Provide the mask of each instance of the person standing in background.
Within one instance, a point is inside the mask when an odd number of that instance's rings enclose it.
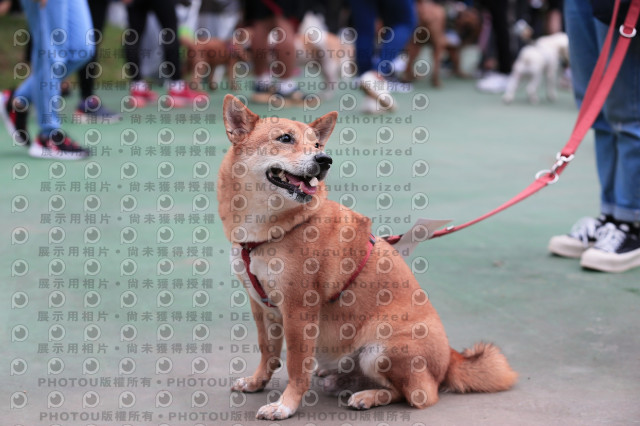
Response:
[[[74,115],[74,120],[86,123],[114,123],[120,121],[122,117],[117,113],[110,110],[103,105],[102,101],[94,92],[95,81],[98,76],[100,67],[98,61],[98,51],[96,47],[96,52],[91,60],[84,65],[78,72],[78,80],[80,88],[80,94],[81,98]],[[88,0],[94,32],[93,36],[96,44],[99,44],[102,35],[110,1],[111,0]]]
[[[602,110],[593,125],[595,136],[596,165],[601,186],[600,197],[600,216],[596,218],[585,217],[577,222],[568,235],[554,236],[549,243],[549,250],[553,253],[564,257],[579,258],[582,267],[607,272],[622,272],[640,266],[640,36],[632,37],[627,53]],[[594,18],[594,12],[611,14],[613,3],[607,0],[595,0],[591,2],[580,0],[565,0],[565,21],[570,43],[569,50],[575,98],[579,106],[582,102],[592,73],[608,30],[609,16],[601,16],[601,20]],[[626,14],[625,7],[621,9],[614,33],[613,46],[620,36],[619,29]]]
[[[93,29],[87,0],[57,0],[49,2],[45,1],[22,0],[22,6],[26,15],[32,40],[31,63],[31,73],[16,90],[4,90],[0,101],[5,108],[0,108],[0,115],[15,142],[29,147],[29,153],[32,157],[59,159],[81,159],[89,156],[89,151],[72,140],[61,127],[59,111],[64,104],[60,93],[62,81],[69,75],[84,65],[95,54],[95,46],[86,42],[87,33]],[[27,131],[27,114],[31,105],[35,105],[39,130],[37,137],[32,142]]]
[[[201,97],[209,97],[206,93],[190,89],[182,77],[182,71],[179,54],[178,24],[174,0],[122,0],[127,7],[128,17],[128,27],[124,39],[127,64],[125,65],[127,74],[131,79],[130,95],[135,99],[138,107],[142,107],[149,102],[155,102],[158,96],[143,79],[140,71],[141,43],[147,20],[147,14],[152,11],[160,22],[161,30],[158,39],[162,45],[164,53],[162,75],[168,77],[166,84],[168,88],[168,94],[175,102],[176,107],[187,106],[187,102],[191,102]]]
[[[367,96],[365,100],[365,112],[372,113],[379,113],[395,109],[395,102],[390,93],[388,79],[395,79],[395,68],[392,62],[402,51],[416,27],[416,15],[413,0],[378,0],[371,4],[366,0],[349,0],[353,25],[358,37],[355,42],[356,52],[356,61],[362,89]],[[376,22],[378,18],[382,21],[382,25],[388,28],[387,34],[378,33],[379,47],[376,42]]]

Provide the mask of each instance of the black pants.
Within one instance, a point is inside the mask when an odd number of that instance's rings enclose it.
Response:
[[[514,59],[510,47],[510,37],[507,13],[509,9],[509,0],[483,0],[479,3],[487,8],[492,18],[493,34],[495,38],[499,72],[506,74],[510,74]]]
[[[164,60],[171,64],[171,70],[163,70],[173,80],[181,80],[181,74],[179,52],[179,43],[177,31],[177,20],[174,0],[133,0],[127,7],[128,12],[129,30],[125,36],[125,45],[126,60],[134,65],[127,70],[128,75],[135,81],[140,80],[140,52],[141,40],[145,30],[148,11],[152,11],[156,16],[162,29],[169,30],[166,35],[163,45],[164,55]]]
[[[78,77],[81,94],[81,99],[85,99],[93,95],[95,78],[97,70],[93,63],[98,61],[98,48],[93,58],[78,71]],[[89,0],[88,3],[89,6],[94,29],[101,33],[103,32],[105,21],[110,0]]]

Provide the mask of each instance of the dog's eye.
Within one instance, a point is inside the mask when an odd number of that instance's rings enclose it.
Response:
[[[315,146],[316,149],[318,149],[320,145],[318,144],[320,143],[316,143]]]
[[[290,134],[286,133],[276,138],[277,141],[284,143],[292,143],[294,142],[293,138]]]

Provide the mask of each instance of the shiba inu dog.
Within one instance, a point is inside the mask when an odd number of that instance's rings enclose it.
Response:
[[[450,348],[442,323],[405,261],[388,242],[371,234],[371,219],[326,198],[325,180],[333,159],[323,151],[337,120],[337,112],[328,113],[309,124],[278,118],[260,118],[233,96],[226,95],[223,107],[224,127],[232,145],[221,164],[218,183],[219,212],[226,236],[232,243],[231,266],[249,293],[252,312],[257,326],[261,360],[253,376],[238,379],[232,386],[233,391],[254,392],[263,390],[281,363],[281,349],[286,339],[286,366],[290,381],[280,399],[259,409],[257,418],[270,420],[287,418],[294,414],[310,385],[313,371],[320,377],[325,391],[343,396],[349,391],[348,405],[356,409],[366,409],[403,400],[415,407],[425,408],[438,402],[438,390],[494,392],[510,389],[517,377],[497,347],[483,342],[460,353]]]

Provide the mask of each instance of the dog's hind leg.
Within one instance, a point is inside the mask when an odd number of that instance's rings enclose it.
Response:
[[[505,92],[502,98],[504,103],[510,103],[514,100],[515,96],[521,76],[521,71],[514,67],[514,69],[511,74],[508,81]]]
[[[557,97],[557,77],[559,65],[557,61],[552,61],[552,63],[547,66],[546,71],[546,87],[547,99],[550,101],[555,101]]]
[[[272,313],[265,309],[250,297],[252,311],[256,324],[258,332],[258,341],[261,354],[260,364],[252,376],[238,379],[232,386],[232,391],[251,392],[255,392],[263,390],[266,385],[270,380],[275,370],[280,367],[281,363],[280,357],[284,334],[282,326],[282,318],[277,314]]]
[[[543,69],[537,69],[532,72],[531,79],[526,88],[529,100],[533,104],[538,103],[539,99],[537,91],[541,83],[543,77],[544,71]]]

